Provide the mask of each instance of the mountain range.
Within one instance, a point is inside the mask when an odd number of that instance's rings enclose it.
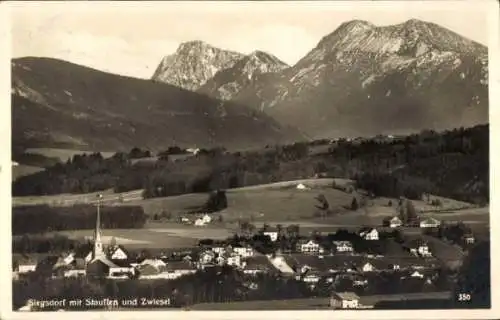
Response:
[[[316,138],[329,138],[386,134],[402,134],[427,129],[439,130],[457,127],[466,127],[488,122],[488,51],[486,47],[433,23],[413,19],[400,24],[381,27],[359,20],[346,22],[320,40],[317,46],[291,67],[272,54],[256,50],[249,55],[218,48],[199,40],[182,43],[174,53],[163,58],[150,81],[113,75],[59,60],[44,58],[21,58],[12,61],[12,92],[13,140],[16,145],[30,146],[67,144],[73,147],[112,150],[141,146],[156,149],[172,145],[246,147]]]
[[[289,67],[271,55],[264,53],[244,56],[239,62],[228,64],[196,90],[214,97],[235,101],[263,111],[282,123],[296,127],[315,138],[385,134],[403,134],[426,129],[439,130],[462,126],[466,127],[488,122],[488,53],[487,48],[436,24],[413,19],[397,25],[378,27],[366,21],[354,20],[342,24],[334,31],[326,36],[307,54],[294,65]],[[205,69],[218,64],[215,59],[206,62]],[[161,75],[156,74],[155,79],[161,79]],[[251,61],[252,67],[244,67]],[[184,56],[182,61],[191,61]],[[197,77],[192,72],[188,77]]]

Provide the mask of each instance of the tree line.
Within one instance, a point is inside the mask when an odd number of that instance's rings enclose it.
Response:
[[[376,138],[351,141],[343,139],[331,143],[326,141],[297,143],[283,146],[268,146],[263,150],[228,153],[223,147],[200,151],[194,156],[176,161],[169,161],[169,156],[183,151],[173,148],[164,152],[158,160],[146,163],[134,163],[133,158],[151,155],[135,147],[132,153],[118,153],[108,159],[103,159],[99,153],[88,155],[76,155],[64,164],[58,164],[44,171],[20,178],[13,183],[13,195],[18,196],[66,193],[83,193],[113,188],[117,192],[145,189],[145,197],[159,197],[186,193],[203,192],[297,179],[308,178],[315,176],[357,179],[360,187],[366,188],[375,195],[402,196],[412,199],[418,198],[425,192],[486,205],[489,200],[489,125],[483,125],[466,129],[457,129],[440,133],[428,131],[398,139],[381,140]],[[325,152],[314,152],[320,143],[328,143]]]
[[[94,229],[96,224],[96,207],[92,205],[77,205],[69,207],[52,207],[45,205],[36,205],[32,206],[25,206],[13,207],[12,212],[12,231],[13,235],[29,233],[40,233],[56,231],[87,229]],[[101,227],[108,229],[135,229],[144,227],[147,217],[142,207],[138,206],[103,206],[101,209]]]

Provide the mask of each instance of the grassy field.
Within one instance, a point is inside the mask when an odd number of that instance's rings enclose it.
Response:
[[[116,240],[117,244],[122,244],[131,249],[138,248],[168,248],[189,247],[197,244],[197,239],[190,235],[190,230],[179,230],[176,232],[169,233],[165,232],[156,232],[146,229],[106,229],[102,231],[103,237],[103,241],[106,245],[114,237]],[[84,239],[93,236],[93,230],[73,230],[69,231],[60,231],[55,233],[67,236],[72,239]]]
[[[21,164],[20,164],[16,166],[12,166],[12,181],[15,181],[17,178],[35,173],[44,170],[44,168],[33,166]]]
[[[333,189],[315,189],[307,190],[285,189],[278,190],[272,189],[255,189],[246,191],[240,190],[228,190],[227,195],[228,207],[220,212],[226,222],[235,221],[239,219],[251,219],[255,221],[283,221],[298,220],[312,218],[317,210],[315,207],[319,203],[315,198],[320,194],[324,194],[330,204],[331,208],[344,211],[342,206],[349,205],[352,200],[352,195]],[[138,205],[142,206],[148,215],[160,214],[163,211],[168,211],[175,215],[179,215],[205,203],[208,198],[208,194],[189,194],[180,196],[132,201],[122,205]]]
[[[397,200],[388,198],[366,199],[366,206],[356,211],[347,210],[354,196],[359,200],[362,196],[356,193],[349,193],[341,190],[330,188],[334,179],[310,179],[306,180],[290,181],[227,190],[228,207],[216,215],[221,215],[226,226],[225,230],[232,232],[237,229],[236,222],[240,219],[248,219],[258,227],[265,223],[272,225],[280,224],[284,226],[294,223],[300,225],[302,233],[307,234],[314,230],[322,232],[334,232],[339,228],[358,228],[363,225],[380,226],[384,217],[397,215]],[[186,215],[190,211],[201,206],[208,200],[208,194],[204,193],[184,195],[150,199],[142,199],[142,190],[138,190],[116,195],[112,190],[103,191],[103,204],[142,206],[147,215],[151,216],[165,212],[169,212],[173,218]],[[474,226],[487,226],[489,219],[489,208],[476,208],[469,204],[451,199],[440,198],[442,205],[439,212],[425,212],[433,208],[424,201],[412,201],[417,212],[424,217],[431,216],[443,221],[462,221]],[[55,206],[70,205],[77,203],[91,203],[95,201],[97,193],[76,195],[64,194],[55,196],[25,197],[13,198],[13,205],[30,205],[42,203]],[[318,217],[319,210],[315,207],[320,204],[316,199],[320,194],[324,195],[329,202],[332,213],[329,217]],[[167,236],[184,236],[177,229],[187,227],[177,224],[174,228],[170,225],[159,225],[152,229],[166,229],[162,231],[152,231]],[[353,182],[348,180],[335,179],[335,185],[348,185]],[[300,183],[304,184],[307,188],[301,191],[295,187]],[[226,237],[227,232],[223,232],[220,237]],[[204,238],[209,234],[202,232]],[[120,198],[126,200],[121,203]]]
[[[329,309],[329,298],[311,298],[307,299],[301,299],[279,300],[232,302],[226,303],[209,303],[197,304],[191,307],[192,310],[274,310],[272,309],[302,310]],[[398,295],[380,295],[364,296],[360,297],[360,304],[366,306],[372,306],[376,303],[382,301],[420,300],[421,299],[450,299],[450,292],[427,292],[425,293],[397,294]]]
[[[83,194],[63,194],[44,196],[37,196],[15,197],[12,198],[12,206],[36,205],[65,206],[71,206],[77,204],[82,204],[95,203],[98,194],[104,195],[100,203],[107,204],[115,204],[120,203],[120,197],[125,201],[134,201],[142,198],[142,190],[138,190],[120,193],[116,193],[111,189],[101,191]]]

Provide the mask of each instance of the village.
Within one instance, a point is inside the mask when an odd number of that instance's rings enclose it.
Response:
[[[170,250],[144,250],[133,253],[113,239],[106,247],[103,243],[98,209],[95,231],[89,246],[57,255],[49,255],[40,260],[24,255],[14,261],[13,278],[20,279],[34,275],[52,278],[72,278],[79,277],[112,279],[118,281],[132,279],[139,281],[170,280],[176,279],[212,268],[230,267],[250,278],[265,274],[288,278],[305,283],[312,290],[326,286],[332,289],[330,307],[335,308],[365,308],[359,302],[359,295],[370,293],[380,294],[388,277],[393,281],[397,280],[399,285],[391,282],[392,294],[409,294],[423,290],[434,292],[447,290],[442,270],[456,268],[462,261],[448,254],[449,248],[443,248],[442,243],[449,242],[451,247],[465,250],[476,242],[474,236],[464,224],[444,225],[435,218],[413,219],[410,233],[403,230],[407,222],[396,216],[384,220],[383,225],[374,227],[362,226],[356,229],[339,229],[334,233],[313,232],[309,235],[302,235],[298,233],[299,225],[292,225],[288,227],[263,225],[260,229],[223,240],[201,239],[196,247]],[[181,218],[181,222],[194,224],[195,228],[209,225],[213,220],[210,214],[200,214],[193,222]]]

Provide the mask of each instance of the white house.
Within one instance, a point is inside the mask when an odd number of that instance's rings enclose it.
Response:
[[[233,254],[227,258],[226,263],[231,266],[240,267],[242,266],[241,256],[237,255],[238,254]]]
[[[305,190],[309,189],[308,187],[301,183],[299,183],[296,188],[299,190]]]
[[[355,309],[359,307],[359,296],[352,292],[343,292],[341,293],[333,293],[331,297],[330,298],[330,307],[334,308],[335,309]]]
[[[420,227],[423,228],[435,228],[439,226],[441,222],[434,218],[429,218],[422,220],[420,223]]]
[[[186,151],[193,154],[193,155],[197,155],[200,151],[200,149],[198,148],[189,148],[187,149],[186,150]]]
[[[360,287],[364,287],[368,285],[368,280],[366,279],[354,279],[353,281],[353,285],[356,286]]]
[[[401,226],[402,224],[401,218],[400,220],[399,217],[396,216],[394,217],[390,220],[389,225],[392,228],[396,228]]]
[[[368,228],[370,229],[362,230],[360,233],[360,237],[361,237],[366,240],[379,240],[379,235],[378,231],[374,228]]]
[[[297,251],[301,252],[302,253],[308,253],[315,254],[322,253],[323,249],[316,241],[312,240],[302,240],[297,243]]]
[[[272,242],[273,240],[273,242],[277,241],[278,237],[278,232],[276,231],[265,231],[262,233],[266,236],[269,236]]]
[[[474,244],[475,240],[474,236],[470,234],[468,234],[464,236],[464,242],[467,244]]]
[[[119,265],[111,266],[109,269],[109,273],[108,278],[117,279],[125,279],[129,277],[130,275],[134,275],[135,273],[135,268],[129,265],[123,264],[124,265]]]
[[[307,273],[307,274],[303,276],[301,280],[304,282],[309,283],[318,283],[321,277],[318,274],[314,273]]]
[[[212,219],[212,217],[210,215],[206,214],[205,215],[204,214],[202,218],[201,218],[204,223],[207,224],[211,223]]]
[[[252,247],[248,246],[236,246],[232,248],[232,249],[234,253],[244,258],[250,257],[254,255],[254,251]]]
[[[408,243],[406,246],[409,249],[410,253],[411,253],[417,256],[427,257],[431,257],[432,255],[428,245],[425,241],[419,240],[418,239]]]
[[[206,224],[204,220],[200,218],[198,219],[196,219],[194,223],[195,226],[204,226]]]
[[[28,257],[26,257],[18,261],[18,263],[17,270],[19,274],[23,274],[35,271],[37,266],[37,261]]]
[[[375,268],[371,263],[367,262],[368,263],[363,264],[361,268],[362,271],[365,272],[370,272],[375,270]]]
[[[208,250],[200,254],[199,260],[201,264],[207,264],[212,263],[215,259],[215,254],[213,251],[209,250]]]
[[[120,246],[117,245],[111,248],[110,247],[109,255],[111,260],[125,260],[129,257],[128,256],[124,248]]]
[[[334,249],[335,247],[336,252],[342,253],[353,252],[353,247],[351,242],[349,241],[333,241]]]
[[[221,255],[225,253],[226,252],[226,248],[222,246],[213,246],[211,250],[215,253],[219,255]]]
[[[149,265],[153,266],[157,268],[161,268],[166,266],[166,263],[160,259],[146,259],[140,263],[140,266],[145,267],[143,266]]]

